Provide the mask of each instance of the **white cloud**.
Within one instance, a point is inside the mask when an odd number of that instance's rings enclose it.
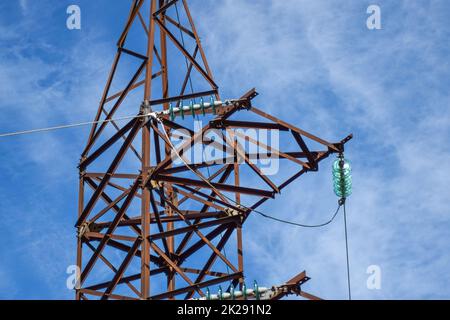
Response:
[[[51,298],[72,298],[74,294],[66,289],[64,277],[67,266],[75,262],[75,230],[73,226],[76,217],[77,163],[81,147],[87,136],[89,128],[63,131],[3,140],[1,146],[3,160],[0,165],[6,174],[1,186],[3,206],[1,212],[3,219],[0,226],[14,234],[15,245],[2,253],[17,263],[23,259],[36,277],[36,282],[45,285],[47,290],[40,293],[40,297]],[[5,47],[0,56],[0,109],[4,115],[0,120],[2,132],[30,129],[75,122],[91,120],[97,107],[103,84],[106,78],[108,62],[104,57],[112,58],[102,42],[92,40],[98,35],[86,34],[80,42],[74,42],[72,47],[61,49],[51,43],[40,39],[39,43],[30,42],[21,36],[29,27],[35,17],[30,15],[24,18],[12,28],[9,37],[0,39],[14,44]],[[19,298],[30,298],[30,293],[25,293],[23,280],[18,286],[18,290],[9,292],[4,298],[10,298],[17,293]],[[6,181],[14,181],[14,187],[22,191],[15,193],[5,185]],[[46,54],[63,54],[65,58],[50,60]],[[62,200],[68,193],[73,200],[68,203]],[[26,183],[18,183],[17,179],[21,180],[27,171]],[[0,272],[0,285],[5,282]],[[20,218],[20,228],[15,221]],[[8,277],[14,278],[15,274],[9,273]],[[23,193],[21,199],[15,196]],[[24,192],[33,188],[34,192]]]
[[[23,12],[25,12],[28,8],[28,1],[26,0],[19,0],[19,4]]]
[[[450,163],[447,140],[449,134],[448,83],[449,70],[444,47],[439,44],[445,37],[445,22],[441,14],[446,2],[438,1],[428,6],[423,2],[381,2],[384,22],[382,31],[369,31],[365,28],[366,8],[360,1],[339,2],[327,1],[267,1],[263,3],[227,0],[212,7],[195,7],[200,33],[208,33],[202,38],[212,65],[223,89],[236,95],[255,84],[261,93],[258,106],[326,138],[340,138],[352,130],[356,137],[348,146],[348,155],[354,162],[354,193],[349,201],[350,244],[354,292],[356,298],[395,298],[448,297],[450,293],[441,284],[450,280],[441,273],[450,262],[450,256],[446,248],[449,240],[440,224],[448,225],[449,204],[446,190],[449,182]],[[297,270],[306,268],[314,278],[309,287],[313,292],[328,298],[346,298],[345,263],[342,222],[320,231],[297,230],[253,217],[246,227],[246,260],[255,260],[262,269],[257,274],[269,274],[270,284],[283,281]],[[313,179],[298,181],[266,210],[281,217],[303,222],[326,220],[326,213],[333,210],[328,164]],[[383,288],[380,292],[365,289],[366,267],[378,263],[383,271]],[[430,274],[426,282],[411,281],[419,274]]]
[[[255,85],[259,90],[258,106],[326,138],[338,139],[355,130],[355,140],[349,144],[348,153],[354,163],[354,195],[349,199],[350,252],[355,298],[397,298],[448,297],[449,277],[444,273],[450,262],[448,251],[448,187],[450,167],[448,144],[450,111],[446,83],[438,83],[450,73],[441,39],[446,35],[440,8],[442,0],[421,11],[420,4],[404,1],[397,5],[387,1],[380,3],[386,19],[381,32],[365,30],[365,9],[360,1],[339,2],[325,1],[268,1],[262,2],[228,0],[209,5],[195,5],[193,12],[215,76],[228,96],[235,97]],[[8,50],[15,60],[2,59],[0,66],[0,101],[14,101],[14,105],[1,105],[3,113],[14,112],[24,121],[13,124],[35,127],[56,123],[84,120],[86,115],[95,112],[111,55],[102,45],[93,47],[89,37],[77,45],[64,63],[57,65],[23,55],[24,43]],[[245,227],[245,260],[249,277],[257,277],[261,285],[270,285],[284,281],[305,268],[313,278],[307,290],[325,298],[345,298],[346,288],[342,216],[333,225],[322,230],[297,230],[253,216]],[[303,178],[289,188],[271,205],[263,210],[294,221],[315,223],[327,220],[334,209],[335,200],[332,194],[328,161],[320,173]],[[69,167],[74,170],[74,155],[79,153],[67,140],[81,142],[86,136],[70,134],[62,138],[47,136],[25,143],[28,153],[18,153],[17,164],[30,162],[37,164],[48,184],[63,185]],[[56,270],[50,256],[39,256],[44,240],[54,244],[50,251],[64,253],[64,259],[68,261],[65,234],[54,224],[39,225],[48,232],[27,247],[33,261],[41,263],[41,271],[50,283]],[[370,291],[365,288],[367,265],[379,264],[383,273],[382,291]],[[37,238],[36,220],[28,216],[24,229]],[[49,79],[58,79],[41,89],[40,83]],[[426,282],[416,278],[425,274]],[[9,32],[9,39],[19,33]]]

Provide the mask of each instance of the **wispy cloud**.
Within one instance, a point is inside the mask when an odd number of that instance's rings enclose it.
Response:
[[[352,132],[356,134],[347,151],[354,164],[354,192],[348,203],[351,266],[354,296],[358,298],[449,298],[450,277],[446,272],[450,263],[448,227],[450,207],[448,200],[450,161],[448,139],[450,132],[448,41],[449,34],[444,13],[450,10],[447,1],[380,1],[383,17],[383,31],[369,31],[365,28],[366,8],[371,3],[358,1],[250,1],[226,0],[207,4],[193,2],[193,12],[211,65],[225,96],[234,98],[254,85],[259,89],[258,106],[301,127],[331,140],[337,140]],[[65,267],[75,259],[73,222],[76,203],[76,176],[75,163],[86,135],[79,131],[30,139],[25,138],[1,145],[2,202],[0,230],[13,233],[18,237],[11,249],[2,250],[2,257],[20,254],[20,261],[38,265],[35,276],[42,277],[46,291],[40,297],[72,297],[64,288]],[[0,25],[0,41],[7,44],[0,54],[0,109],[6,116],[0,118],[2,131],[84,120],[95,112],[111,55],[110,47],[91,33],[65,47],[58,47],[51,41],[28,42],[23,36],[34,24],[31,15],[15,27]],[[282,282],[305,268],[313,279],[306,289],[325,298],[345,298],[346,288],[342,216],[332,225],[322,230],[300,230],[252,216],[245,226],[245,259],[248,279],[257,279],[263,286]],[[263,210],[284,218],[306,223],[319,223],[328,219],[337,204],[331,189],[329,162],[325,162],[319,173],[308,175],[295,183]],[[366,268],[372,264],[380,264],[383,274],[381,291],[369,291],[366,287]],[[11,287],[22,274],[4,275],[15,270],[0,269],[0,287]],[[26,297],[26,290],[22,289],[17,296]],[[425,274],[427,281],[417,281],[418,277]],[[20,1],[21,8],[26,8],[26,2]]]
[[[28,1],[26,0],[19,0],[19,4],[23,12],[25,12],[28,8]]]
[[[75,131],[68,131],[16,138],[2,141],[0,166],[3,171],[0,197],[2,202],[0,230],[5,237],[11,236],[9,248],[2,248],[2,259],[14,262],[17,267],[0,272],[0,291],[5,292],[10,286],[3,278],[5,272],[12,281],[19,279],[15,291],[8,290],[8,295],[0,298],[73,298],[73,293],[65,287],[66,267],[75,262],[75,231],[73,225],[76,214],[77,176],[76,164],[82,144],[88,133],[87,128]],[[105,79],[110,55],[102,41],[97,41],[101,30],[95,33],[86,31],[83,38],[73,42],[67,41],[64,46],[56,45],[57,39],[48,39],[38,31],[39,41],[32,41],[23,37],[41,18],[36,15],[28,15],[13,26],[8,26],[9,37],[2,36],[0,40],[8,43],[0,54],[0,109],[6,116],[0,119],[1,132],[11,131],[90,120],[98,104],[102,83]],[[50,30],[53,26],[38,24],[41,28]],[[67,30],[63,28],[62,33],[67,36]],[[14,221],[21,220],[20,226]]]
[[[370,4],[358,1],[339,2],[327,1],[269,1],[262,3],[228,0],[212,7],[196,7],[201,32],[209,32],[204,41],[223,90],[237,94],[254,85],[262,92],[257,104],[285,119],[327,138],[339,139],[349,132],[355,132],[355,140],[348,146],[347,155],[354,160],[354,193],[348,202],[353,288],[358,298],[442,298],[450,294],[441,284],[450,280],[442,272],[450,262],[450,256],[446,249],[450,239],[444,230],[449,224],[448,214],[450,210],[446,189],[449,183],[450,156],[447,141],[449,134],[449,97],[446,89],[450,72],[447,60],[448,46],[442,44],[448,35],[442,13],[450,9],[445,1],[432,2],[382,1],[383,31],[370,31],[365,28],[366,8]],[[297,270],[306,268],[314,278],[309,288],[327,298],[344,298],[346,283],[342,220],[322,231],[298,230],[254,217],[247,226],[246,240],[248,271],[253,275],[268,274],[271,282],[279,282]],[[334,207],[328,166],[324,166],[323,172],[295,184],[265,210],[284,218],[305,222],[325,221]],[[366,287],[366,268],[372,264],[379,264],[383,272],[383,290],[370,292]],[[410,285],[417,274],[432,274],[424,284]],[[229,16],[240,23],[229,23]],[[207,14],[214,8],[216,15]]]

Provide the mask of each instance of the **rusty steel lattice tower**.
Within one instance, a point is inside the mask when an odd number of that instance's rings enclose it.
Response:
[[[337,143],[330,143],[264,112],[252,105],[252,101],[257,94],[255,90],[250,90],[239,98],[222,102],[217,85],[207,61],[186,0],[133,0],[125,26],[117,44],[117,51],[86,146],[82,154],[79,166],[80,171],[77,262],[81,272],[76,292],[76,299],[100,298],[110,299],[188,299],[205,295],[206,287],[221,285],[242,286],[244,278],[243,243],[242,227],[248,216],[260,206],[306,172],[318,170],[318,163],[333,153],[342,152],[347,138]],[[169,136],[182,127],[191,134],[187,141],[177,148],[180,155],[187,155],[202,136],[213,128],[227,134],[221,139],[201,138],[200,145],[228,151],[221,157],[222,163],[202,160],[190,164],[177,162]],[[279,131],[284,146],[294,146],[294,151],[281,151],[244,135],[237,128]],[[279,183],[264,173],[257,160],[269,157],[292,164],[284,166],[292,172]],[[308,298],[314,298],[298,288],[309,279],[303,272],[284,285],[284,290],[271,297],[276,300],[288,293],[296,293]],[[266,149],[266,155],[250,153],[240,147],[239,136],[247,142]],[[207,124],[195,132],[188,126],[196,112]],[[122,115],[137,115],[125,121],[115,121]],[[121,70],[134,70],[128,78],[120,74]],[[235,250],[225,252],[226,243]],[[159,114],[159,118],[151,117],[150,113]],[[243,113],[252,120],[244,120]],[[318,151],[312,151],[311,142]]]

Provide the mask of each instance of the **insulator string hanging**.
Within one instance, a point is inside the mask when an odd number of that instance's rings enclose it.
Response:
[[[337,196],[342,198],[346,198],[351,195],[352,191],[352,182],[351,169],[350,162],[343,157],[341,154],[334,162],[332,167],[333,181],[333,187],[334,191]]]
[[[333,186],[335,194],[340,197],[339,204],[343,206],[344,210],[344,232],[345,240],[346,262],[347,274],[348,296],[349,300],[353,299],[352,298],[351,291],[351,285],[350,266],[349,257],[348,234],[347,225],[346,202],[346,198],[351,195],[352,191],[352,185],[351,166],[349,161],[345,159],[343,153],[339,153],[338,157],[334,162],[332,167],[333,181]]]
[[[232,198],[225,195],[223,196],[235,204],[239,205],[243,208],[257,213],[264,217],[280,222],[300,227],[311,228],[323,227],[329,224],[334,220],[338,213],[340,208],[343,206],[345,211],[345,200],[351,193],[352,182],[351,177],[351,167],[349,161],[345,159],[343,154],[341,153],[333,164],[333,178],[335,194],[340,198],[338,207],[332,218],[325,223],[318,225],[306,225],[280,219],[266,214],[260,211],[246,207],[241,204],[239,204]],[[215,186],[192,168],[183,157],[182,158],[175,146],[171,143],[170,138],[163,125],[162,127],[165,135],[166,135],[167,141],[171,146],[175,153],[181,161],[183,161],[186,167],[212,188],[215,192],[219,193]],[[347,262],[347,274],[349,298],[351,301],[350,273],[348,243],[347,223],[346,214],[344,215],[345,235],[346,252]],[[242,293],[245,300],[248,293],[244,282],[242,289]],[[258,294],[259,290],[251,290],[252,293]],[[161,119],[156,118],[160,123],[162,125]]]

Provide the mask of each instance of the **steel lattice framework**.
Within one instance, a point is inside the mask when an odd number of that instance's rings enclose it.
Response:
[[[168,110],[173,106],[180,107],[184,101],[207,99],[212,95],[215,101],[221,101],[219,90],[207,61],[186,0],[134,0],[123,31],[117,44],[117,51],[88,140],[79,164],[80,171],[77,262],[81,272],[76,299],[100,298],[105,299],[187,299],[205,295],[205,287],[223,284],[243,285],[244,277],[242,226],[252,212],[306,172],[317,171],[319,162],[333,153],[341,153],[349,137],[337,143],[331,143],[272,116],[255,107],[252,102],[257,94],[255,90],[250,90],[239,98],[217,105],[215,112],[209,107],[201,116],[208,123],[195,133],[178,113],[175,119],[169,115],[162,116],[159,123],[146,114],[153,111]],[[202,147],[212,147],[218,150],[228,150],[220,163],[203,160],[188,165],[176,163],[171,144],[165,132],[171,133],[184,128],[191,136],[177,148],[181,155],[187,155],[199,140]],[[279,183],[264,173],[257,160],[264,159],[264,155],[251,153],[240,147],[239,137],[268,151],[266,156],[289,163],[290,174]],[[282,135],[283,146],[294,146],[294,151],[281,151],[255,140],[236,129],[278,130]],[[118,71],[121,67],[127,70],[137,68],[120,90],[113,91],[114,84],[123,80]],[[297,287],[309,279],[303,272],[288,283],[288,292],[300,293]],[[125,123],[113,120],[122,113],[132,112],[138,116]],[[224,133],[222,139],[200,138],[211,129]],[[131,32],[141,32],[143,41],[132,42]],[[146,54],[130,48],[144,43]],[[224,251],[226,243],[235,250],[227,256]],[[184,116],[194,116],[191,111],[185,111]],[[243,121],[243,114],[254,118]]]

